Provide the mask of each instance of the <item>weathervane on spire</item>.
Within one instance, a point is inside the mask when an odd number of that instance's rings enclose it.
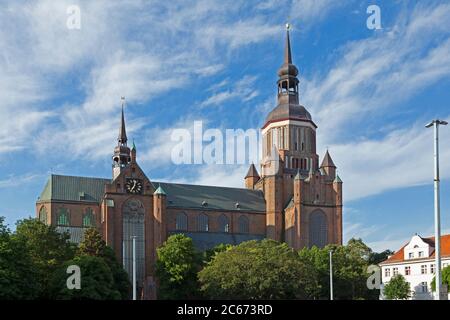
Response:
[[[123,96],[121,96],[122,108],[124,107],[125,101],[125,97]]]

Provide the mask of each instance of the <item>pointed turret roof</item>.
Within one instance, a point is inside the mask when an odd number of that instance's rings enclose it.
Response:
[[[298,168],[297,173],[294,179],[295,180],[300,180],[301,178],[300,171]]]
[[[253,163],[250,166],[248,171],[245,177],[246,178],[251,177],[255,177],[260,178],[260,177],[256,169],[256,168]]]
[[[118,141],[122,143],[126,143],[127,142],[127,138],[125,125],[124,110],[124,105],[122,102],[121,120],[121,124],[119,132]]]
[[[291,47],[290,43],[289,30],[289,24],[287,24],[285,48],[284,57],[284,64],[292,64]]]
[[[340,177],[338,177],[340,176],[336,174],[336,176],[333,182],[336,183],[342,183],[342,181]]]
[[[166,195],[166,193],[161,186],[160,184],[154,193],[156,195]]]
[[[328,151],[329,150],[327,150],[321,165],[321,167],[332,167],[336,168],[336,167]]]

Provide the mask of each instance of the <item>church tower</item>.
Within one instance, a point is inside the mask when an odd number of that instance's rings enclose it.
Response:
[[[314,245],[322,246],[328,243],[342,243],[342,182],[336,175],[336,168],[328,151],[325,156],[321,166],[319,166],[319,157],[316,151],[316,132],[317,126],[313,121],[311,115],[304,106],[299,103],[299,81],[297,77],[299,72],[292,59],[289,25],[287,25],[283,63],[278,71],[277,90],[277,105],[268,115],[262,128],[262,144],[261,175],[257,181],[251,180],[248,173],[245,180],[246,187],[263,190],[266,202],[266,236],[277,241],[286,241],[292,246],[297,248]],[[255,172],[254,168],[250,167],[249,172]]]
[[[121,125],[120,126],[117,146],[114,149],[112,169],[113,169],[113,181],[119,176],[122,171],[131,161],[131,153],[130,149],[127,145],[127,138],[125,125],[124,110],[124,100],[122,97]]]

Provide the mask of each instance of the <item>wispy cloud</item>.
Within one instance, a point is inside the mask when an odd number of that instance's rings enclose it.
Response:
[[[230,100],[235,99],[241,102],[249,101],[257,97],[259,93],[258,90],[255,90],[255,82],[257,78],[256,76],[252,76],[246,75],[242,79],[235,82],[232,87],[225,90],[216,92],[209,97],[204,101],[200,103],[200,107],[205,107],[215,105],[220,105]],[[227,83],[222,82],[214,85],[209,89],[214,90],[215,88],[219,88],[223,89]]]

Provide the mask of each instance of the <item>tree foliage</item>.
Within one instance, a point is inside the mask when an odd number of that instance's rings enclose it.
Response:
[[[157,249],[158,260],[156,266],[156,273],[160,284],[159,287],[158,297],[161,299],[190,299],[198,297],[198,290],[197,273],[200,267],[201,261],[200,255],[195,248],[192,239],[181,234],[177,234],[169,237],[165,243],[161,247]]]
[[[441,272],[441,274],[442,284],[447,285],[448,290],[450,290],[450,266],[446,266],[448,267],[443,268]],[[432,291],[436,291],[436,287],[435,276],[434,276],[432,281],[431,284]]]
[[[314,299],[329,299],[330,295],[330,277],[329,254],[330,250],[332,251],[333,269],[333,294],[335,299],[377,299],[379,295],[379,290],[368,290],[366,283],[368,276],[367,269],[370,264],[369,260],[372,254],[372,250],[359,239],[350,239],[346,246],[329,245],[321,249],[314,247],[310,249],[306,248],[300,250],[299,255],[302,260],[309,261],[317,271],[319,284],[314,294]]]
[[[26,252],[29,256],[31,263],[30,265],[33,269],[36,275],[35,284],[37,286],[34,297],[47,299],[52,298],[52,293],[50,285],[51,278],[57,269],[66,261],[74,257],[75,247],[68,241],[69,235],[58,233],[54,227],[46,225],[35,219],[26,219],[18,222],[15,233],[11,236],[13,240],[20,245],[20,249]]]
[[[396,300],[398,299],[403,300],[407,299],[411,296],[411,292],[410,285],[405,279],[401,274],[395,276],[386,284],[385,284],[383,292],[386,299],[391,300]]]
[[[254,241],[242,243],[216,254],[203,270],[198,273],[202,291],[208,298],[215,299],[309,299],[316,285],[315,271],[310,264],[301,261],[295,251],[284,244],[271,240]]]
[[[108,266],[113,277],[114,287],[120,294],[122,299],[126,299],[130,298],[131,286],[128,275],[116,258],[114,251],[105,243],[97,229],[93,228],[90,228],[85,231],[83,240],[79,246],[77,255],[82,256],[84,255],[102,258]]]
[[[74,259],[65,262],[61,267],[57,269],[53,276],[52,283],[52,290],[54,293],[54,298],[64,300],[84,300],[88,299],[95,300],[116,300],[121,299],[121,294],[115,285],[111,270],[106,263],[105,260],[99,257],[86,255],[76,256]],[[68,289],[66,283],[68,276],[66,272],[67,268],[72,265],[76,265],[80,267],[81,275],[81,288],[78,290],[72,289]]]
[[[38,293],[38,275],[33,267],[32,261],[28,251],[24,250],[23,251],[24,243],[12,237],[9,229],[4,224],[4,219],[0,216],[0,300],[11,299],[32,299],[37,297]]]

